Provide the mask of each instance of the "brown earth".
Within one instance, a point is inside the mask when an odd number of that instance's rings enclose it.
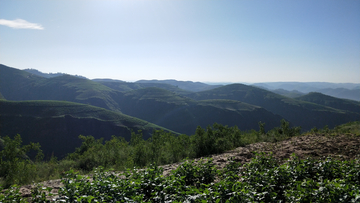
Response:
[[[272,153],[274,157],[280,161],[288,159],[294,153],[301,159],[306,157],[321,158],[330,156],[335,158],[348,159],[360,158],[360,136],[350,134],[338,135],[334,136],[321,134],[313,134],[309,135],[306,135],[290,138],[286,140],[274,143],[268,143],[264,142],[252,144],[229,151],[222,154],[212,155],[206,158],[212,158],[214,163],[219,169],[224,167],[228,163],[230,158],[236,162],[247,163],[255,156],[253,152],[259,152]],[[51,180],[40,183],[44,187],[49,187],[53,188],[52,193],[56,195],[59,189],[62,185],[61,180]],[[21,186],[20,191],[24,197],[30,197],[32,188],[36,187],[36,185]],[[182,163],[175,163],[162,166],[164,169],[164,175],[168,175],[173,170],[177,168]],[[195,162],[200,161],[199,157]]]

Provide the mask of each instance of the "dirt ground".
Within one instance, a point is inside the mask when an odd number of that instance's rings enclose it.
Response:
[[[351,134],[331,136],[332,135],[315,134],[302,136],[293,137],[286,140],[274,143],[264,143],[266,142],[252,144],[229,151],[222,154],[213,155],[208,157],[213,159],[213,161],[219,169],[224,167],[228,163],[230,158],[236,162],[247,163],[254,157],[254,152],[264,152],[268,153],[272,152],[274,157],[281,161],[289,158],[294,153],[301,158],[311,157],[320,158],[331,156],[335,158],[346,159],[360,158],[360,136],[351,135]],[[56,194],[62,185],[61,180],[51,180],[40,183],[45,187],[49,187],[53,188],[52,193]],[[36,186],[34,185],[21,186],[20,191],[24,197],[31,197],[31,189]],[[164,175],[168,174],[173,170],[177,168],[181,163],[170,164],[162,166],[164,169]],[[195,159],[195,162],[201,159]]]

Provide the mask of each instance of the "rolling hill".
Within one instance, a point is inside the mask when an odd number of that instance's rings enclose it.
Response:
[[[281,89],[278,89],[274,90],[270,90],[273,92],[280,95],[288,97],[293,98],[299,97],[305,95],[305,93],[300,92],[296,90],[289,91],[287,90]]]
[[[295,98],[302,101],[305,101],[315,103],[321,105],[327,106],[338,109],[344,110],[346,111],[360,113],[360,102],[354,101],[353,100],[341,99],[334,97],[315,92],[312,92],[308,94],[300,97]]]
[[[221,85],[209,85],[204,83],[198,82],[186,81],[168,80],[138,80],[140,81],[136,81],[136,83],[152,83],[169,84],[177,87],[187,91],[194,92],[198,92],[212,89],[223,86]]]
[[[0,92],[5,92],[4,97],[10,100],[20,101],[21,100],[53,100],[68,101],[88,104],[124,113],[131,116],[137,117],[178,132],[188,134],[192,134],[198,125],[205,127],[216,122],[226,125],[237,125],[244,130],[249,130],[254,128],[258,128],[258,121],[267,122],[266,127],[270,128],[277,126],[282,117],[277,116],[258,107],[250,110],[231,110],[214,105],[215,101],[211,102],[211,106],[209,102],[199,102],[173,92],[184,92],[186,95],[190,93],[180,89],[172,85],[157,83],[133,83],[125,84],[127,88],[136,90],[122,92],[115,90],[117,85],[121,85],[122,81],[110,81],[104,80],[98,81],[105,83],[109,86],[113,85],[113,89],[97,82],[68,75],[64,75],[50,78],[44,78],[19,70],[1,65],[0,70],[3,74],[0,75],[1,83]],[[154,86],[165,87],[166,89],[153,87],[145,88],[147,86]],[[232,109],[236,109],[240,105],[233,105]],[[11,88],[13,91],[5,91]],[[265,114],[261,117],[261,112]]]
[[[70,102],[54,101],[24,101],[18,102],[12,101],[0,100],[0,136],[13,136],[17,134],[21,135],[25,143],[34,142],[39,142],[47,157],[51,156],[52,152],[57,157],[63,157],[68,153],[73,152],[75,148],[80,146],[81,140],[77,138],[81,134],[86,136],[91,135],[98,139],[102,137],[106,140],[110,139],[112,135],[124,137],[128,142],[130,139],[131,131],[137,132],[139,130],[143,131],[144,138],[150,137],[153,129],[165,129],[161,127],[140,119],[125,115],[121,113],[107,110],[102,108]]]
[[[0,64],[0,91],[7,100],[19,101],[24,100],[55,100],[76,102],[80,103],[93,105],[115,111],[120,111],[117,103],[114,98],[118,92],[112,89],[98,83],[90,80],[68,75],[63,75],[56,77],[46,78],[35,75],[28,72],[5,66]]]
[[[355,100],[356,101],[360,101],[360,89],[358,88],[351,89],[341,88],[325,88],[327,89],[321,89],[316,91],[330,96],[331,96],[339,98]]]
[[[242,130],[246,130],[257,129],[259,121],[265,122],[268,129],[278,126],[282,117],[274,114],[264,109],[257,106],[246,104],[242,102],[227,100],[217,100],[195,101],[184,96],[178,95],[172,92],[158,88],[146,88],[142,89],[131,91],[124,94],[119,103],[123,113],[140,118],[175,131],[189,135],[194,133],[197,126],[199,125],[204,128],[216,122],[225,125],[233,126],[236,125]]]
[[[191,93],[190,91],[187,91],[173,85],[164,83],[145,83],[141,82],[141,83],[138,82],[134,83],[121,81],[115,80],[110,80],[94,79],[93,81],[100,83],[108,87],[121,92],[125,92],[129,91],[134,90],[151,87],[156,87],[171,91],[172,92],[179,94],[184,95]]]
[[[349,112],[313,103],[298,100],[282,96],[266,90],[255,87],[239,84],[233,84],[202,92],[194,93],[187,96],[196,100],[217,99],[229,99],[244,102],[262,107],[273,113],[281,116],[290,121],[293,125],[300,126],[304,129],[308,130],[314,127],[322,127],[326,125],[330,127],[351,121],[360,120],[360,114],[353,112]]]
[[[327,125],[331,127],[351,121],[360,120],[360,113],[340,108],[339,105],[335,107],[322,103],[303,101],[282,96],[266,90],[255,87],[239,84],[220,86],[214,89],[198,92],[200,87],[207,88],[215,87],[199,83],[176,81],[139,81],[135,83],[128,83],[121,81],[115,81],[106,79],[90,80],[68,75],[49,78],[45,78],[20,70],[0,65],[0,91],[5,99],[18,101],[25,100],[53,100],[68,101],[93,105],[140,118],[180,133],[192,134],[198,125],[205,127],[216,122],[229,126],[236,125],[243,130],[257,128],[258,121],[266,122],[266,127],[271,128],[278,125],[280,119],[284,118],[295,126],[300,126],[305,130],[309,130],[314,127],[321,128]],[[175,86],[177,83],[194,89],[192,93]]]

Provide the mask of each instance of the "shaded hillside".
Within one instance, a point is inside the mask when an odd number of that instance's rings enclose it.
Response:
[[[305,95],[305,94],[296,90],[289,91],[287,90],[281,89],[277,89],[275,90],[270,90],[273,92],[280,95],[288,97],[293,98],[299,97]]]
[[[360,119],[360,114],[348,112],[312,103],[297,100],[285,97],[263,89],[240,84],[233,84],[207,91],[190,94],[189,97],[197,100],[216,99],[227,99],[239,101],[260,106],[270,111],[283,117],[288,120],[294,125],[303,127],[303,129],[308,130],[314,127],[321,128],[326,125],[333,127],[342,123],[358,120]]]
[[[189,135],[194,133],[194,129],[199,125],[204,128],[216,122],[225,125],[232,126],[236,125],[242,130],[246,130],[257,129],[259,121],[265,122],[268,129],[277,126],[282,117],[271,113],[262,108],[236,101],[222,100],[195,101],[183,96],[181,96],[166,90],[158,88],[146,88],[125,93],[121,99],[120,105],[123,113],[140,118],[175,131]]]
[[[341,99],[334,97],[315,92],[312,92],[308,94],[297,98],[298,100],[310,102],[318,104],[335,108],[352,112],[360,113],[360,102],[355,101],[351,100]]]
[[[198,82],[186,81],[168,80],[138,80],[140,81],[136,81],[136,83],[163,83],[172,85],[184,90],[192,92],[196,92],[208,90],[216,88],[222,86],[220,85],[209,85],[204,83]]]
[[[17,101],[24,100],[54,100],[69,101],[93,105],[96,106],[112,110],[119,111],[119,107],[112,97],[116,97],[117,91],[90,80],[79,78],[74,76],[66,75],[50,78],[44,78],[27,72],[1,65],[0,66],[0,91],[7,100],[13,100]]]
[[[187,91],[173,85],[168,84],[164,83],[135,83],[120,81],[113,80],[113,81],[97,79],[92,80],[99,83],[100,83],[115,90],[117,90],[123,92],[145,88],[151,87],[155,87],[165,89],[178,94],[185,95],[191,93],[190,91]]]
[[[360,89],[358,88],[353,89],[337,88],[335,89],[329,88],[325,89],[323,89],[317,90],[317,92],[339,98],[355,100],[356,101],[360,101]]]
[[[34,142],[39,142],[48,158],[53,152],[57,157],[62,157],[67,153],[73,152],[75,148],[80,146],[81,141],[78,137],[80,134],[85,135],[91,135],[98,139],[102,137],[106,140],[110,139],[112,135],[124,137],[129,142],[132,129],[135,132],[142,130],[145,138],[149,138],[154,128],[161,129],[161,127],[142,120],[119,113],[88,105],[74,103],[70,102],[50,101],[25,101],[19,102],[0,100],[0,136],[13,136],[17,134],[21,135],[25,143]]]
[[[137,117],[181,133],[192,134],[198,125],[205,127],[216,122],[226,125],[237,125],[244,129],[258,128],[257,124],[260,120],[267,123],[266,127],[271,128],[277,125],[281,117],[272,114],[266,111],[254,109],[250,111],[231,111],[225,108],[216,107],[199,103],[183,96],[174,93],[174,90],[183,91],[177,87],[167,84],[132,83],[132,88],[140,88],[148,85],[155,86],[153,85],[165,86],[173,92],[158,88],[151,88],[139,89],[132,91],[122,92],[115,90],[96,82],[67,75],[50,78],[49,79],[36,76],[20,70],[4,66],[0,66],[1,73],[1,85],[0,90],[8,100],[54,100],[69,101],[88,104],[117,111],[121,111],[126,114]],[[122,83],[119,80],[117,83],[111,83],[117,85]],[[259,113],[264,112],[263,118]],[[5,91],[9,89],[13,91]]]
[[[157,83],[160,81],[129,83],[125,83],[121,81],[115,81],[102,80],[97,82],[68,75],[50,78],[43,78],[27,72],[5,66],[0,64],[0,91],[6,100],[53,100],[68,101],[92,105],[123,113],[143,119],[182,133],[191,134],[198,125],[205,127],[216,122],[226,125],[237,125],[241,128],[246,129],[256,128],[260,117],[260,112],[265,113],[261,121],[266,123],[266,127],[274,128],[282,117],[289,121],[292,125],[301,126],[306,130],[316,127],[321,128],[326,125],[330,127],[343,123],[360,119],[360,113],[354,113],[317,104],[288,98],[263,89],[239,84],[223,86],[210,90],[194,93],[190,93],[170,84]],[[267,110],[255,108],[249,111],[238,110],[238,104],[233,112],[219,105],[209,105],[220,101],[204,102],[198,100],[211,100],[211,99],[234,100],[262,107]],[[165,82],[190,85],[186,88],[192,87],[194,92],[199,86],[214,88],[212,86],[201,83],[185,82],[169,80]],[[156,86],[161,88],[143,88],[149,86]],[[274,117],[274,113],[281,116]],[[98,82],[106,84],[106,86]]]

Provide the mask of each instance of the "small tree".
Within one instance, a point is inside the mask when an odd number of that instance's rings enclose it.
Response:
[[[31,150],[37,151],[36,160],[39,161],[43,159],[43,154],[39,143],[31,143],[27,145],[21,145],[22,141],[21,137],[18,133],[13,139],[7,136],[0,140],[2,143],[0,154],[0,177],[3,179],[5,188],[13,184],[25,184],[36,178],[35,176],[36,172],[36,167],[30,159],[26,154]]]
[[[265,123],[264,123],[260,121],[258,124],[259,126],[259,134],[262,135],[266,134],[265,129],[264,130]]]

